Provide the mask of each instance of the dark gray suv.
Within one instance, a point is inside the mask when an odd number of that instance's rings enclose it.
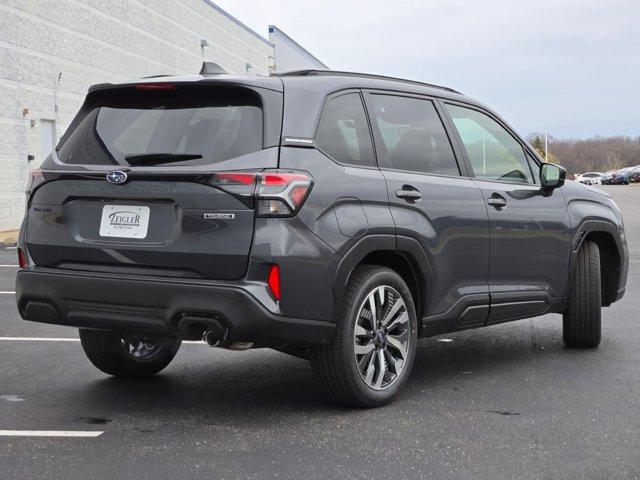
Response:
[[[96,367],[111,375],[142,377],[157,373],[169,364],[184,339],[203,339],[213,346],[234,349],[267,347],[308,359],[325,392],[334,400],[351,405],[376,406],[390,401],[407,381],[419,338],[551,313],[563,313],[564,343],[571,347],[596,347],[601,337],[601,308],[623,297],[627,275],[628,255],[620,209],[603,191],[566,181],[563,168],[542,162],[534,150],[491,110],[450,88],[385,77],[329,71],[301,71],[266,77],[228,75],[206,65],[200,75],[150,78],[137,81],[92,86],[81,109],[56,148],[31,178],[27,213],[21,232],[16,293],[19,312],[26,320],[78,327],[85,352]]]

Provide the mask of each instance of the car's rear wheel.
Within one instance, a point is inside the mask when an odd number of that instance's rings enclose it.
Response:
[[[174,358],[181,344],[181,339],[156,338],[137,334],[124,334],[116,332],[80,329],[79,333],[82,346],[88,358],[97,368],[106,373],[115,376],[129,378],[143,378],[152,376],[164,369]]]
[[[593,348],[599,345],[601,338],[601,291],[600,258],[598,245],[591,241],[585,241],[579,251],[573,269],[567,308],[563,315],[563,342],[569,347],[582,347]]]
[[[337,403],[362,407],[374,407],[384,405],[393,399],[405,383],[410,373],[414,360],[417,338],[417,320],[411,292],[401,277],[391,269],[375,266],[363,266],[357,268],[352,275],[345,292],[343,303],[337,318],[337,331],[331,344],[311,351],[310,358],[313,369],[328,397]]]

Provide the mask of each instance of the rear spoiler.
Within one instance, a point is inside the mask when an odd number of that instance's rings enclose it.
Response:
[[[276,77],[246,76],[236,76],[224,74],[218,75],[206,75],[172,76],[155,76],[137,79],[121,83],[102,83],[91,85],[88,90],[89,93],[100,91],[114,89],[133,88],[137,85],[147,83],[162,83],[166,82],[179,86],[227,86],[246,87],[254,89],[260,89],[269,90],[282,93],[285,90],[281,79]]]

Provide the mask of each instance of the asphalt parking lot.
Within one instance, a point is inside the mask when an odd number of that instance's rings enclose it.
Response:
[[[603,341],[596,351],[578,351],[564,348],[561,339],[561,316],[553,315],[420,341],[413,374],[403,395],[389,407],[373,410],[348,410],[323,402],[307,362],[268,350],[233,352],[209,348],[203,344],[186,344],[166,371],[149,382],[135,383],[111,378],[98,372],[83,355],[75,330],[20,321],[14,303],[15,249],[0,249],[0,430],[7,434],[22,430],[72,432],[87,436],[36,437],[0,436],[0,478],[138,478],[356,478],[513,479],[640,478],[640,272],[640,187],[606,187],[624,211],[631,261],[626,298],[604,311]]]

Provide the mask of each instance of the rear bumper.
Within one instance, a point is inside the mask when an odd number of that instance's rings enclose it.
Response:
[[[232,341],[250,341],[259,345],[306,344],[325,344],[331,340],[336,325],[331,322],[290,318],[272,313],[249,292],[247,286],[189,280],[152,277],[129,277],[118,275],[36,268],[17,271],[16,296],[19,313],[26,320],[84,328],[134,332],[184,338],[185,327],[179,323],[184,319],[201,319],[204,325],[210,320],[218,321],[228,328],[228,339]]]

